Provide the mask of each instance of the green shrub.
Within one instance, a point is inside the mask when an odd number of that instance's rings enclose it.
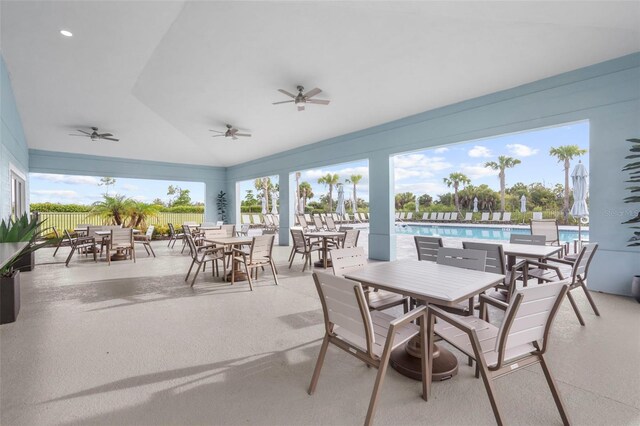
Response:
[[[91,211],[91,206],[75,204],[64,204],[47,202],[45,203],[30,203],[30,210],[33,212],[87,212]]]
[[[204,206],[176,206],[172,207],[167,207],[163,208],[160,210],[161,212],[182,213],[204,213]]]

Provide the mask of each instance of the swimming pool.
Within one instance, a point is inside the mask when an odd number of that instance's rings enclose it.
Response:
[[[497,240],[510,241],[510,234],[530,234],[529,228],[491,227],[455,225],[448,226],[430,225],[404,225],[396,225],[396,234],[418,235],[461,238],[468,238],[488,240]],[[570,242],[578,238],[578,234],[577,230],[561,230],[559,232],[561,241]],[[589,235],[588,230],[582,230],[581,235],[583,239],[588,239]]]

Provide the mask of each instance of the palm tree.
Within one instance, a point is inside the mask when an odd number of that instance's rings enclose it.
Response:
[[[264,178],[259,178],[255,179],[254,184],[255,187],[258,192],[262,191],[262,199],[266,199],[266,208],[269,212],[269,193],[274,188],[269,177]]]
[[[443,178],[443,182],[449,187],[453,187],[454,191],[454,197],[456,209],[460,211],[458,192],[459,186],[460,184],[464,185],[468,185],[471,181],[467,176],[459,172],[455,172],[450,174],[448,178],[447,177]]]
[[[505,170],[508,168],[512,168],[521,163],[521,160],[506,156],[499,156],[497,163],[492,161],[490,162],[486,162],[484,166],[495,170],[499,170],[500,188],[501,207],[501,211],[504,212],[505,210]]]
[[[357,195],[356,190],[357,185],[361,180],[364,177],[361,175],[351,175],[347,180],[346,178],[346,183],[351,183],[353,186],[353,197],[355,205],[353,207],[353,212],[357,212]]]
[[[300,195],[303,200],[303,209],[306,209],[307,201],[309,199],[313,199],[314,195],[311,184],[305,181],[306,182],[301,182],[299,186]]]
[[[564,162],[564,167],[565,177],[564,194],[563,213],[565,222],[567,222],[569,210],[569,200],[570,196],[569,187],[569,178],[570,162],[574,157],[583,155],[587,153],[587,149],[582,149],[577,145],[565,145],[557,148],[553,147],[550,148],[549,154],[558,158],[558,162]]]
[[[130,217],[129,226],[135,228],[139,227],[141,225],[145,224],[147,218],[156,216],[160,210],[160,205],[149,204],[137,201],[131,201],[128,209],[127,214]]]
[[[332,201],[332,194],[334,185],[338,184],[340,179],[338,174],[327,173],[326,175],[318,179],[318,183],[329,187],[329,201],[328,199],[329,207],[329,212],[333,211]]]
[[[103,194],[104,200],[95,202],[90,213],[91,216],[99,216],[115,225],[122,225],[127,216],[133,201],[127,198],[123,195],[116,194],[113,196]]]

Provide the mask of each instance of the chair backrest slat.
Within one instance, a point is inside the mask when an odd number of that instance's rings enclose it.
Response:
[[[133,240],[133,233],[131,228],[120,228],[116,229],[111,229],[111,245],[122,244],[132,244]]]
[[[501,244],[480,243],[463,241],[463,249],[482,250],[486,252],[485,272],[500,274],[505,275],[505,259],[504,250]]]
[[[357,246],[360,230],[356,229],[350,229],[345,231],[345,235],[343,241],[343,248],[352,248]]]
[[[510,236],[510,243],[517,244],[541,245],[546,245],[546,237],[543,235],[537,235],[515,234],[512,233]]]
[[[598,244],[594,242],[594,243],[585,244],[581,249],[579,254],[573,267],[572,274],[575,283],[576,278],[579,276],[582,280],[586,280],[587,275],[589,266],[594,255],[598,247]]]
[[[550,319],[552,320],[560,303],[559,297],[563,296],[570,280],[565,280],[528,287],[515,290],[510,304],[505,314],[505,319],[501,325],[496,342],[495,350],[503,352],[511,348],[527,343],[542,341],[546,336]]]
[[[229,237],[234,237],[235,235],[235,228],[236,230],[235,224],[223,224],[221,227],[222,230],[225,231],[226,235]]]
[[[355,247],[351,248],[347,248],[339,250],[334,250],[330,251],[331,260],[332,262],[333,274],[339,276],[343,276],[349,273],[362,269],[367,265],[367,260],[363,248],[359,247]]]
[[[263,260],[270,257],[273,245],[274,235],[263,235],[254,237],[251,247],[250,257],[250,261],[259,260],[257,261]]]
[[[302,230],[298,229],[290,229],[294,245],[294,247],[297,247],[304,248],[306,252],[306,239],[304,238],[304,234]]]
[[[316,214],[316,215],[313,216],[313,220],[316,228],[317,230],[321,230],[324,229],[324,228],[322,220],[320,216]]]
[[[559,243],[559,231],[556,219],[543,219],[541,220],[531,220],[530,227],[532,235],[544,235],[546,238],[546,243]]]
[[[442,238],[437,237],[418,236],[414,236],[417,252],[418,260],[431,261],[437,261],[438,251],[443,245]]]
[[[333,231],[337,230],[334,220],[332,216],[333,215],[327,215],[326,218],[327,229],[331,231]]]
[[[484,271],[486,260],[486,252],[481,250],[461,249],[455,248],[443,247],[439,249],[437,257],[437,263],[439,264],[480,271]]]
[[[367,308],[362,305],[358,298],[358,293],[364,301],[364,293],[360,283],[325,273],[317,272],[313,274],[317,290],[322,303],[326,327],[328,332],[332,331],[352,344],[369,351],[375,341],[371,317]],[[337,329],[331,325],[337,325]]]
[[[225,229],[219,228],[214,228],[212,229],[206,229],[203,231],[205,240],[210,240],[227,237],[227,232]]]

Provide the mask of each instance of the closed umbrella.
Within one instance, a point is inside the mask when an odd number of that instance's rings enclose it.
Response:
[[[278,213],[276,202],[277,200],[276,192],[274,192],[272,196],[272,206],[271,213],[275,215],[279,214]]]
[[[419,211],[419,199],[416,195],[415,210],[415,212],[418,213]]]
[[[571,174],[573,189],[574,203],[571,209],[570,214],[575,217],[579,218],[578,223],[578,240],[581,241],[581,228],[582,218],[588,217],[589,213],[587,203],[586,203],[588,188],[588,172],[580,160]]]
[[[477,197],[474,197],[473,204],[473,213],[478,212],[478,201]]]
[[[338,196],[336,208],[336,213],[342,218],[343,218],[346,211],[345,206],[345,204],[344,189],[342,184],[338,185]]]
[[[521,201],[520,212],[523,213],[522,218],[522,223],[526,222],[525,221],[526,205],[527,199],[525,195],[523,194],[520,200]]]

